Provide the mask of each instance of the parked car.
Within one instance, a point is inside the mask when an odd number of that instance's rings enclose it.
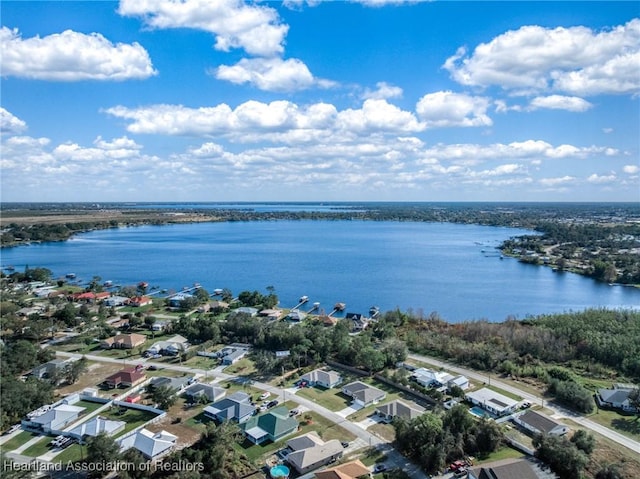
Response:
[[[343,441],[342,440],[341,444],[343,448],[348,448],[349,446],[349,442]]]
[[[13,425],[7,430],[5,432],[6,435],[11,434],[16,431],[20,429],[21,429],[21,424],[17,424]]]
[[[267,404],[267,408],[272,408],[278,405],[278,401],[276,400],[272,400]]]
[[[259,400],[263,400],[267,399],[270,395],[270,393],[269,392],[265,392],[259,396]]]
[[[387,470],[387,466],[385,464],[381,463],[377,464],[376,464],[374,468],[374,472],[382,472]]]

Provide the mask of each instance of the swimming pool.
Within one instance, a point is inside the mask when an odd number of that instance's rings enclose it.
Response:
[[[473,406],[469,411],[470,411],[470,413],[478,417],[482,417],[491,418],[493,417],[490,413],[486,411],[482,408],[478,406]]]
[[[289,475],[290,471],[288,467],[283,465],[279,465],[272,467],[270,470],[270,476],[274,479],[287,479]]]

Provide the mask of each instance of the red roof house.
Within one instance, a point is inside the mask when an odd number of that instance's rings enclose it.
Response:
[[[126,368],[106,378],[104,382],[108,388],[127,387],[132,387],[144,381],[146,377],[144,370],[138,368],[130,367],[131,368]]]

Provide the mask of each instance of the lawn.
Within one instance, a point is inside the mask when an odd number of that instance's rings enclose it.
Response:
[[[39,434],[32,433],[27,431],[22,431],[6,442],[1,446],[3,451],[8,452],[16,449],[23,445],[30,440],[35,437],[39,436]]]
[[[74,406],[82,407],[86,410],[82,411],[82,415],[86,415],[91,413],[95,411],[101,407],[104,406],[104,403],[100,403],[91,401],[82,400],[74,404]]]
[[[519,396],[499,388],[495,386],[489,385],[485,386],[491,390],[510,398],[517,401],[521,401],[523,398]]]
[[[203,369],[207,370],[215,367],[219,364],[216,359],[214,359],[196,355],[183,363],[183,365],[198,369]]]
[[[123,421],[127,423],[123,431],[119,433],[116,437],[120,436],[144,424],[157,416],[157,415],[149,411],[139,410],[131,408],[123,408],[113,407],[106,410],[100,415],[108,419]]]
[[[78,444],[73,444],[62,451],[60,454],[56,455],[52,462],[57,463],[67,464],[69,462],[74,462],[79,461],[86,455],[86,451],[82,451],[82,446]]]
[[[224,372],[228,374],[239,375],[249,375],[255,373],[256,369],[253,362],[248,358],[243,358],[224,369]]]
[[[504,459],[519,458],[524,457],[523,453],[517,450],[507,446],[503,446],[503,447],[496,451],[488,455],[481,458],[477,458],[474,464],[479,464],[502,460]]]
[[[49,451],[49,444],[52,439],[46,436],[29,447],[21,454],[32,457],[37,457],[46,453]]]
[[[596,409],[596,413],[590,414],[589,419],[608,428],[612,429],[626,436],[636,440],[640,440],[640,419],[635,415],[624,415],[617,412],[618,411],[603,409]]]
[[[351,399],[342,393],[341,389],[335,388],[331,389],[327,389],[312,387],[314,388],[303,388],[299,389],[296,395],[309,399],[332,411],[338,411],[348,407],[351,403]]]

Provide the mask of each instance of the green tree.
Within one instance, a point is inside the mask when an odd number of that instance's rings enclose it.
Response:
[[[166,385],[160,385],[152,388],[151,395],[152,400],[157,403],[159,408],[166,411],[175,404],[178,398],[174,390],[170,386]]]
[[[616,464],[607,464],[595,474],[595,479],[625,479],[621,471],[620,472],[620,467]]]
[[[533,443],[536,449],[535,456],[545,463],[558,475],[560,479],[571,479],[580,478],[584,469],[589,461],[588,456],[567,439],[553,435],[539,435],[534,438]]]
[[[596,440],[594,436],[585,430],[579,429],[573,435],[570,440],[579,450],[583,451],[586,455],[591,455],[596,446]]]
[[[83,356],[82,358],[76,361],[70,362],[65,368],[63,372],[63,378],[70,384],[74,384],[80,377],[83,374],[87,371],[88,367],[88,360]]]
[[[119,452],[119,446],[116,442],[115,439],[105,433],[101,433],[96,436],[89,438],[87,442],[87,456],[85,462],[89,464],[94,464],[94,468],[96,470],[89,473],[89,477],[97,478],[107,475],[107,472],[100,466],[117,461],[120,455]]]

